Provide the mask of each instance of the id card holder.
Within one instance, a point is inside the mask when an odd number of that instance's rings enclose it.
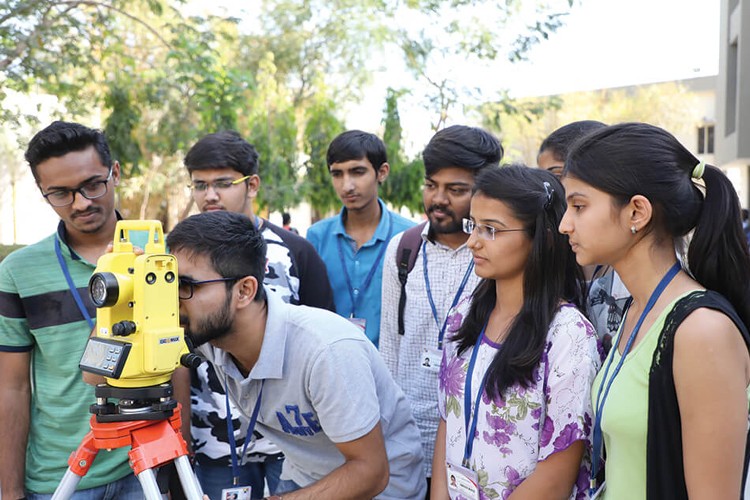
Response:
[[[222,489],[221,500],[251,500],[251,492],[252,490],[250,486],[239,486],[235,487]]]
[[[423,348],[421,353],[420,362],[421,368],[428,371],[435,372],[439,371],[442,358],[442,353],[439,349],[433,348]]]
[[[366,329],[366,319],[364,318],[356,318],[352,317],[347,319],[349,320],[349,321],[360,329],[363,334],[365,333]]]
[[[447,462],[446,465],[446,474],[449,496],[453,500],[460,498],[468,500],[480,500],[478,476],[476,472],[465,467]]]

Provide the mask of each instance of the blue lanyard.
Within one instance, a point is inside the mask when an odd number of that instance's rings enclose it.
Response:
[[[239,467],[234,434],[234,429],[232,421],[230,403],[229,401],[227,377],[225,373],[225,395],[226,417],[228,438],[230,443],[231,455],[231,461],[233,476],[233,485],[237,486],[239,482]],[[261,388],[252,414],[241,455],[244,458],[256,424],[262,398],[262,393],[265,380],[261,381]],[[256,229],[260,230],[261,221],[256,214],[253,221]]]
[[[60,243],[57,235],[55,238],[55,252],[59,263],[66,280],[69,288],[80,311],[92,330],[95,328],[95,324],[88,312],[70,274],[68,267],[62,254]]]
[[[609,391],[627,356],[642,324],[664,290],[681,269],[678,261],[669,270],[661,280],[651,295],[634,328],[629,337],[620,360],[616,366],[611,378],[607,379],[614,355],[614,351],[619,344],[625,319],[621,322],[620,332],[609,356],[607,364],[603,373],[602,380],[597,396],[595,409],[596,411],[593,434],[593,452],[590,482],[591,494],[596,490],[596,477],[599,471],[603,437],[601,425],[603,410]]]
[[[463,467],[470,468],[469,460],[471,458],[478,419],[479,404],[483,395],[489,370],[485,372],[473,406],[473,419],[470,410],[472,407],[471,402],[471,382],[474,368],[478,352],[483,338],[485,334],[486,324],[482,330],[477,339],[471,356],[467,371],[465,382],[464,402],[465,424],[465,448],[463,462]]]
[[[423,267],[423,272],[427,295],[428,299],[436,325],[439,329],[438,344],[438,349],[442,349],[445,330],[447,325],[448,317],[447,312],[441,328],[436,307],[433,298],[428,273],[428,259],[426,241],[422,245]],[[472,259],[468,266],[450,307],[448,312],[454,308],[462,295],[468,280],[474,267],[474,263]]]
[[[369,287],[374,276],[378,269],[392,235],[392,221],[389,213],[386,211],[385,215],[388,220],[388,226],[387,237],[380,250],[369,272],[361,286],[355,291],[349,275],[341,241],[342,238],[336,237],[339,256],[352,304],[352,307],[349,318],[354,318],[361,297]]]
[[[237,486],[239,482],[239,468],[234,433],[234,429],[232,421],[230,405],[228,393],[229,393],[226,373],[225,375],[225,393],[226,413],[227,429],[231,453],[231,461],[233,476],[233,485]],[[261,403],[264,384],[265,380],[263,380],[249,424],[241,457],[245,456],[248,446],[252,439],[253,432],[256,425]]]

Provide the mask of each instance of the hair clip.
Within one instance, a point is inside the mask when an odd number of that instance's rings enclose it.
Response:
[[[544,204],[544,210],[548,210],[552,205],[554,190],[549,182],[545,181],[543,183],[546,195],[546,200]]]
[[[701,179],[704,173],[706,164],[704,160],[700,160],[698,164],[696,165],[692,171],[691,176],[694,179]]]

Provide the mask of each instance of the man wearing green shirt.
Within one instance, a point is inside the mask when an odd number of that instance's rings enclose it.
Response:
[[[95,401],[93,388],[83,382],[78,365],[95,320],[95,311],[87,292],[88,281],[99,258],[113,240],[117,218],[114,191],[120,180],[120,165],[111,159],[109,147],[102,132],[74,123],[56,121],[35,135],[30,142],[25,155],[41,193],[61,219],[56,233],[34,244],[14,252],[0,263],[0,441],[4,450],[0,454],[0,483],[3,499],[47,499],[54,492],[67,468],[67,460],[89,429],[89,406]],[[88,473],[80,482],[73,498],[79,500],[143,498],[143,493],[128,464],[127,449],[99,453]]]

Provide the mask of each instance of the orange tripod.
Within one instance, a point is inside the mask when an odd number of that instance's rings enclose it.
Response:
[[[201,500],[203,496],[202,490],[189,462],[186,444],[180,433],[181,420],[179,403],[175,403],[175,408],[167,418],[99,422],[97,414],[91,417],[91,430],[86,434],[77,450],[72,454],[68,461],[69,466],[53,496],[52,500],[66,500],[72,496],[79,481],[89,470],[100,449],[108,450],[131,446],[129,454],[131,468],[140,482],[147,500],[158,500],[162,498],[153,469],[171,461],[175,464],[185,496],[190,500]]]

